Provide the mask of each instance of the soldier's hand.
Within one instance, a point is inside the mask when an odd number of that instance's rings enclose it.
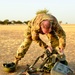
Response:
[[[53,50],[52,46],[48,46],[47,48],[50,52],[51,54]]]
[[[63,48],[59,48],[59,54],[63,55],[64,53],[64,49]]]

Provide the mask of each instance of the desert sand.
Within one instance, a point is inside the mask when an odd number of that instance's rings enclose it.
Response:
[[[43,50],[36,44],[35,46],[35,42],[32,42],[32,43],[30,47],[24,58],[21,58],[23,59],[19,62],[18,67],[16,71],[17,72],[11,73],[4,72],[2,64],[5,62],[12,62],[15,58],[16,52],[19,46],[23,40],[24,39],[25,25],[0,25],[0,75],[16,75],[23,69],[24,69],[26,64],[32,64],[37,57],[41,54],[42,54]],[[64,51],[64,52],[66,56],[66,58],[69,64],[69,66],[73,71],[74,73],[75,71],[75,25],[69,24],[65,25],[61,25],[66,33],[66,39],[67,37],[66,42],[66,47]],[[38,64],[39,66],[39,63]]]

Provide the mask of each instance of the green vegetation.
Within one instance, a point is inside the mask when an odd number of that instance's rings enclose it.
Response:
[[[46,9],[42,10],[40,10],[36,12],[36,15],[43,13],[48,13],[48,10]]]
[[[0,24],[3,25],[7,25],[11,24],[9,25],[14,24],[12,25],[17,24],[26,24],[30,21],[25,21],[23,22],[19,20],[15,21],[15,20],[10,21],[7,19],[6,19],[3,21],[0,20]]]

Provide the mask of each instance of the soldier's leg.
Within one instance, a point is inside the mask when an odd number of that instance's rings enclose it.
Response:
[[[24,40],[20,46],[17,51],[17,53],[15,57],[16,58],[14,62],[15,62],[16,66],[17,65],[19,60],[21,60],[21,58],[23,58],[26,53],[27,52],[30,45],[32,41],[33,40],[28,39],[24,39]]]

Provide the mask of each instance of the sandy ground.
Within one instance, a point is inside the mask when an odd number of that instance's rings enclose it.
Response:
[[[34,42],[33,41],[27,53],[23,59],[19,62],[18,67],[16,71],[17,72],[12,73],[8,73],[3,71],[3,66],[1,65],[5,62],[12,62],[15,58],[16,52],[19,46],[23,40],[24,38],[24,34],[23,36],[25,29],[25,25],[6,25],[8,26],[4,25],[0,25],[0,75],[16,75],[23,69],[24,69],[26,64],[32,64],[37,57],[41,54],[42,54],[43,50],[41,50],[41,49],[36,43],[36,46]],[[65,50],[66,58],[68,62],[70,67],[73,71],[74,73],[75,71],[75,25],[62,25],[62,26],[66,33],[67,37],[67,44]],[[45,75],[47,75],[46,73]]]

